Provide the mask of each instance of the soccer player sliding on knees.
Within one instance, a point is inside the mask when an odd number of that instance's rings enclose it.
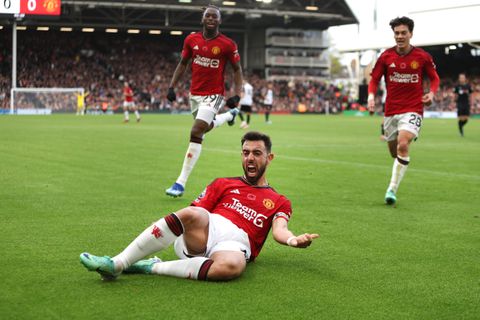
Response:
[[[291,203],[286,197],[276,192],[267,182],[266,171],[274,156],[271,150],[271,140],[267,135],[257,132],[247,132],[241,140],[241,157],[244,176],[234,178],[219,178],[213,181],[191,205],[168,215],[154,223],[144,231],[120,253],[112,258],[96,256],[89,253],[81,253],[80,262],[90,271],[97,271],[105,280],[113,280],[122,273],[137,273],[155,275],[161,275],[200,280],[229,280],[239,277],[245,270],[248,262],[252,261],[258,256],[271,228],[274,241],[295,248],[306,248],[320,235],[307,233],[296,235],[287,227],[292,215]],[[148,256],[165,249],[171,245],[174,245],[175,252],[179,259],[171,261],[163,261],[157,258],[141,260]]]

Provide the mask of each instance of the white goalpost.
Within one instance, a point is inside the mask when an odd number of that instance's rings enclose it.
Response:
[[[76,112],[82,102],[84,104],[85,92],[84,88],[11,88],[10,114],[41,114],[64,113],[69,113]]]

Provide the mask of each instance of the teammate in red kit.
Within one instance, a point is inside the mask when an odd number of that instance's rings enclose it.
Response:
[[[375,102],[374,97],[379,82],[382,76],[385,78],[387,94],[385,106],[384,123],[385,134],[391,156],[395,158],[393,166],[391,180],[385,196],[385,203],[390,204],[395,204],[397,190],[410,162],[409,151],[410,143],[418,137],[423,119],[423,107],[431,104],[433,97],[439,86],[439,80],[432,57],[425,51],[410,44],[414,26],[414,21],[407,17],[402,17],[391,20],[390,25],[394,33],[394,38],[396,42],[396,46],[383,52],[377,61],[372,71],[368,91],[368,106],[371,112],[374,112]],[[430,79],[430,91],[425,94],[423,86],[424,74]]]
[[[124,82],[124,86],[123,90],[124,100],[123,106],[124,114],[124,122],[127,123],[129,122],[129,109],[133,110],[136,116],[136,121],[139,122],[141,121],[140,115],[135,105],[133,97],[133,91],[130,86],[128,82]]]
[[[242,70],[240,64],[240,58],[235,42],[219,32],[219,26],[221,22],[221,14],[219,8],[210,5],[205,10],[202,17],[203,31],[191,34],[185,39],[180,61],[175,71],[170,84],[167,97],[172,102],[176,100],[174,88],[185,71],[190,61],[192,77],[190,92],[190,103],[191,111],[195,119],[190,134],[190,142],[184,160],[181,173],[174,184],[165,191],[167,195],[175,197],[183,195],[188,178],[194,167],[201,153],[203,137],[208,131],[225,123],[233,126],[235,117],[239,112],[237,107],[242,87]],[[230,110],[222,114],[217,114],[224,104],[224,72],[227,61],[232,65],[234,73],[234,81],[235,95],[229,98],[226,103]]]
[[[271,152],[271,140],[267,135],[257,132],[248,132],[242,139],[242,165],[245,176],[236,178],[222,178],[214,180],[190,206],[169,215],[156,222],[142,233],[124,250],[113,258],[95,256],[85,252],[80,255],[81,263],[90,271],[97,271],[106,279],[112,280],[122,272],[163,275],[202,280],[229,280],[239,277],[244,271],[248,262],[254,260],[259,254],[270,230],[275,240],[281,244],[297,248],[306,248],[320,235],[307,233],[297,236],[288,229],[288,222],[292,216],[291,202],[268,185],[266,177],[266,169],[275,156]],[[166,248],[174,243],[175,252],[180,259],[164,262],[157,258],[145,260],[140,259]]]

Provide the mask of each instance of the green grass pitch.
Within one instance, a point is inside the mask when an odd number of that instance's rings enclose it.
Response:
[[[273,126],[264,124],[262,116],[253,116],[251,128],[271,134],[276,157],[268,171],[269,182],[277,191],[291,198],[294,211],[289,227],[295,232],[318,232],[322,236],[309,249],[301,250],[278,245],[269,237],[257,262],[250,264],[242,278],[226,283],[203,282],[156,276],[126,275],[113,282],[102,282],[96,273],[87,272],[79,262],[79,254],[84,251],[100,255],[115,255],[147,226],[161,217],[188,204],[216,177],[241,175],[240,138],[244,131],[226,126],[207,134],[201,157],[191,177],[184,198],[171,199],[163,191],[172,184],[180,171],[192,121],[189,116],[147,115],[141,123],[121,124],[121,115],[77,117],[73,115],[34,116],[1,116],[0,122],[0,319],[369,319],[480,319],[480,121],[472,119],[465,128],[466,138],[459,137],[455,120],[425,119],[420,139],[411,146],[411,164],[400,187],[397,207],[383,205],[383,198],[390,176],[392,162],[385,143],[379,140],[380,118],[350,118],[339,116],[272,116]],[[163,259],[174,259],[173,250],[160,253]]]

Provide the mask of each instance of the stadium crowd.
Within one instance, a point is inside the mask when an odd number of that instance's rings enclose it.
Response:
[[[122,88],[124,81],[128,81],[134,90],[136,103],[141,110],[152,110],[168,112],[189,112],[188,93],[190,76],[186,75],[177,88],[177,101],[172,104],[166,98],[169,82],[179,58],[180,51],[176,42],[162,41],[152,41],[152,37],[120,37],[108,34],[85,35],[77,34],[73,37],[67,34],[52,32],[44,33],[39,38],[37,32],[18,32],[18,58],[17,77],[19,87],[82,87],[89,93],[86,99],[87,108],[91,110],[120,110],[123,101]],[[330,83],[326,81],[282,81],[273,81],[274,101],[273,112],[288,113],[296,112],[321,113],[338,113],[344,110],[365,110],[352,97],[353,90],[346,85]],[[11,57],[10,46],[1,46],[0,51],[0,109],[9,109],[11,78]],[[456,111],[453,89],[456,81],[442,78],[440,90],[436,94],[434,103],[429,110],[440,111]],[[251,73],[246,77],[254,88],[254,112],[260,111],[268,82],[258,74]],[[472,113],[480,114],[480,78],[472,78],[471,82],[474,90]],[[1,43],[11,43],[10,33],[0,32]],[[232,79],[228,77],[231,73],[226,71],[227,96]]]

